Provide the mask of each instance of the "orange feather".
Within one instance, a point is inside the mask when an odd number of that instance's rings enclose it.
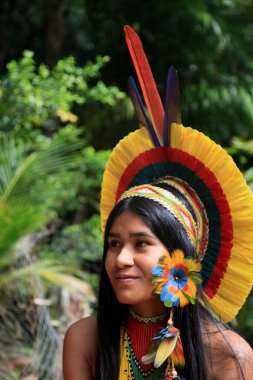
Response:
[[[182,343],[180,337],[179,337],[176,345],[173,351],[170,356],[170,357],[173,362],[175,366],[181,369],[184,368],[185,364],[185,360],[184,355]]]

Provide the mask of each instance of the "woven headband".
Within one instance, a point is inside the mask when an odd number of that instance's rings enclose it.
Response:
[[[208,244],[209,234],[209,223],[207,215],[205,208],[203,204],[199,198],[197,192],[189,186],[186,182],[179,178],[170,176],[165,177],[161,178],[156,181],[152,182],[152,185],[156,185],[161,184],[168,185],[177,190],[181,193],[183,197],[187,200],[193,211],[196,218],[196,229],[197,233],[195,246],[199,262],[203,259]]]
[[[185,231],[192,243],[196,250],[197,255],[199,255],[198,250],[200,246],[199,241],[200,243],[199,231],[198,227],[192,215],[183,203],[173,194],[169,191],[162,188],[146,184],[145,185],[137,186],[130,189],[124,192],[120,198],[119,201],[126,198],[135,197],[140,197],[144,198],[149,199],[158,203],[168,210],[179,222]],[[177,188],[177,183],[173,187]],[[169,181],[164,182],[169,184]]]

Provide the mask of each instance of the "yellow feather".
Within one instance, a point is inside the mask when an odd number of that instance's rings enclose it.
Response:
[[[191,259],[185,259],[185,264],[187,268],[189,271],[190,272],[194,271],[195,272],[200,272],[201,270],[201,264],[195,260]]]
[[[177,342],[178,336],[175,336],[168,339],[165,339],[160,343],[158,348],[157,351],[154,363],[154,367],[156,368],[160,367],[163,363],[168,357],[174,349]]]
[[[141,153],[148,150],[152,149],[154,146],[149,136],[148,132],[145,128],[141,128],[131,133],[119,142],[113,150],[111,155],[107,163],[103,177],[101,199],[101,204],[100,208],[101,212],[101,219],[102,231],[104,232],[105,225],[109,214],[115,204],[115,199],[116,193],[121,176],[125,170],[128,165]]]
[[[184,263],[184,260],[185,256],[183,252],[184,251],[182,251],[178,249],[176,250],[172,253],[172,256],[174,263],[179,264]]]

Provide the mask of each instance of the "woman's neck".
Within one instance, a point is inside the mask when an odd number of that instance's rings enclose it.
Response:
[[[131,316],[131,317],[140,322],[149,323],[155,323],[159,321],[163,321],[168,319],[168,308],[167,310],[163,310],[163,312],[148,316],[144,316],[137,313],[136,312],[131,306],[129,309],[129,313]]]
[[[157,301],[159,302],[148,303],[135,305],[131,305],[130,308],[138,315],[142,317],[147,318],[154,317],[160,314],[166,313],[167,309],[168,310],[163,303],[159,300]]]
[[[131,362],[136,368],[138,367],[143,373],[147,373],[150,371],[154,371],[153,363],[147,364],[142,364],[142,357],[146,355],[152,343],[153,338],[160,330],[166,326],[168,317],[168,308],[165,312],[147,317],[145,317],[135,312],[132,307],[129,309],[126,327],[128,344],[129,354],[131,358]],[[161,373],[162,369],[159,370]]]

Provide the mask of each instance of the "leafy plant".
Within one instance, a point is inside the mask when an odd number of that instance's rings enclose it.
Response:
[[[63,263],[71,263],[76,262],[85,269],[85,265],[82,264],[86,262],[93,263],[91,262],[98,263],[102,257],[102,250],[103,244],[101,231],[100,218],[98,214],[94,214],[91,218],[80,224],[75,224],[67,226],[60,231],[57,235],[55,235],[49,245],[47,244],[38,247],[38,255],[41,257],[47,257],[55,260],[59,260]],[[86,268],[87,271],[90,268]]]
[[[228,148],[228,152],[232,155],[238,164],[241,170],[243,171],[244,177],[249,186],[252,190],[253,193],[253,140],[247,140],[243,139],[240,137],[236,137],[232,139],[232,144],[230,148]]]
[[[60,167],[65,166],[66,170],[71,168],[71,155],[75,150],[80,148],[80,143],[76,142],[72,143],[68,141],[53,142],[41,151],[31,153],[28,157],[22,157],[17,154],[14,142],[3,138],[0,141],[0,149],[2,153],[0,161],[0,267],[1,279],[0,290],[3,291],[18,273],[21,273],[23,269],[11,268],[13,261],[18,259],[12,254],[17,251],[14,248],[21,238],[30,233],[44,226],[46,221],[45,208],[45,199],[49,199],[54,192],[48,185],[47,179],[49,175],[56,175]],[[40,185],[44,179],[43,186]],[[13,282],[15,288],[17,283]]]
[[[32,51],[25,51],[22,58],[18,61],[12,61],[7,64],[7,71],[0,81],[0,114],[2,115],[0,123],[0,130],[5,132],[12,137],[20,137],[22,140],[39,142],[43,135],[50,136],[57,131],[61,123],[65,124],[69,122],[73,124],[78,123],[78,118],[72,111],[74,105],[83,105],[86,103],[102,103],[113,107],[119,100],[124,99],[125,95],[114,86],[106,86],[99,78],[101,68],[109,61],[109,57],[97,57],[95,63],[88,62],[84,67],[77,67],[74,57],[69,57],[59,61],[55,67],[50,71],[46,65],[40,64],[37,68]]]
[[[103,173],[110,151],[96,151],[92,146],[87,146],[79,151],[73,160],[73,169],[67,173],[64,168],[60,169],[57,176],[50,176],[50,182],[52,187],[57,189],[56,195],[52,200],[49,211],[54,218],[60,218],[66,220],[64,222],[81,223],[95,212],[99,212],[99,206],[102,177]]]

